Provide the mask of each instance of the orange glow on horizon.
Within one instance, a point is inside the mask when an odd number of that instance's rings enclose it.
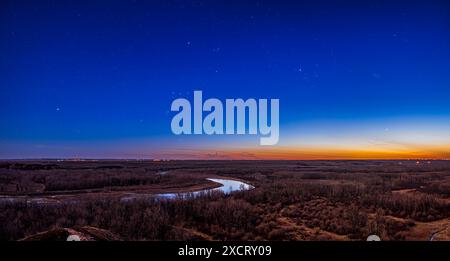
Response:
[[[342,160],[368,160],[373,159],[388,160],[403,159],[401,160],[412,159],[450,159],[450,146],[423,146],[421,147],[415,147],[407,148],[403,147],[381,148],[356,148],[322,147],[308,148],[286,147],[260,147],[236,149],[200,150],[191,151],[183,155],[178,154],[178,157],[188,159],[209,159],[246,160]]]

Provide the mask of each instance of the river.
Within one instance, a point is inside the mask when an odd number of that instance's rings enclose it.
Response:
[[[253,186],[243,182],[229,179],[207,178],[207,180],[221,184],[222,186],[216,188],[199,190],[199,191],[179,193],[170,193],[156,194],[157,197],[162,198],[167,198],[171,199],[178,198],[195,197],[206,194],[216,191],[220,191],[225,194],[229,194],[235,191],[250,190],[254,188]]]

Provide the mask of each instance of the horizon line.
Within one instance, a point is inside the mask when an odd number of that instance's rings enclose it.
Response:
[[[320,158],[316,159],[263,159],[167,159],[145,158],[0,158],[0,161],[37,161],[41,160],[58,161],[123,161],[150,161],[154,162],[169,161],[422,161],[420,160],[429,161],[449,161],[450,158],[411,158],[407,159],[403,158],[392,158],[388,159],[384,158],[364,158],[360,159],[344,158],[329,159],[325,158],[321,159]]]

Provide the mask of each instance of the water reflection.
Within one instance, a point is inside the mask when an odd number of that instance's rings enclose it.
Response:
[[[214,181],[212,182],[220,183],[222,186],[216,188],[200,190],[199,191],[180,193],[169,193],[157,194],[156,196],[160,198],[166,198],[170,199],[177,198],[196,197],[202,195],[210,193],[210,192],[219,191],[225,194],[229,194],[235,191],[248,190],[253,189],[253,186],[240,181],[233,180],[227,179],[222,179],[208,178],[207,180]]]
[[[219,191],[225,194],[229,194],[235,191],[250,190],[254,188],[253,186],[240,181],[225,179],[211,178],[207,178],[207,180],[221,184],[221,186],[216,188],[199,190],[199,191],[190,192],[174,193],[150,194],[143,194],[131,193],[127,195],[120,197],[121,202],[127,202],[132,201],[138,199],[147,199],[155,197],[163,199],[188,198],[192,197],[196,197],[207,194],[212,192]],[[63,203],[66,204],[75,204],[79,203],[79,200],[69,199],[58,199],[54,198],[40,197],[15,196],[0,196],[0,203],[10,203],[23,202],[27,204],[48,205],[55,205]]]

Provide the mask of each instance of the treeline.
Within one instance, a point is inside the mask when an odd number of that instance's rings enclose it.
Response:
[[[292,219],[296,224],[347,236],[351,239],[363,239],[370,233],[378,233],[388,239],[403,239],[402,232],[407,231],[415,222],[399,222],[385,217],[389,215],[424,221],[432,221],[450,216],[449,205],[431,196],[417,195],[389,194],[378,196],[368,187],[352,184],[276,184],[261,187],[251,191],[238,192],[231,196],[227,196],[217,193],[198,198],[186,200],[137,200],[124,203],[119,200],[91,200],[68,204],[42,205],[20,202],[0,204],[0,239],[12,240],[55,227],[67,227],[87,225],[109,230],[128,240],[186,240],[196,238],[199,232],[205,239],[226,240],[291,240],[295,238],[293,228],[281,226],[278,219],[284,217]]]
[[[113,187],[125,188],[129,186],[160,185],[172,185],[176,187],[178,183],[186,186],[206,182],[205,179],[201,179],[197,178],[191,174],[181,175],[160,174],[160,172],[141,170],[102,169],[94,170],[90,169],[88,170],[67,170],[39,171],[25,172],[21,171],[8,173],[0,173],[0,192],[15,194],[22,194],[39,192],[43,193],[47,192],[62,191],[97,189]]]
[[[140,200],[124,203],[117,200],[100,200],[81,202],[77,204],[39,205],[22,203],[6,204],[0,204],[0,240],[16,240],[32,234],[56,227],[68,227],[88,225],[105,229],[117,234],[123,239],[128,240],[181,240],[195,238],[195,234],[187,233],[184,228],[193,228],[197,231],[208,235],[212,235],[215,239],[232,240],[242,239],[243,235],[247,233],[252,233],[253,228],[260,218],[250,204],[242,200],[226,198],[222,196],[211,196],[202,199],[173,201],[149,200]]]
[[[67,204],[30,204],[18,201],[0,203],[0,240],[14,240],[56,227],[91,226],[108,230],[127,240],[289,240],[328,239],[334,235],[360,240],[366,238],[368,234],[378,234],[384,239],[401,240],[416,221],[434,221],[450,217],[450,205],[448,200],[450,184],[450,165],[444,162],[428,164],[422,169],[415,162],[405,167],[394,162],[328,162],[259,162],[255,163],[237,162],[194,162],[137,166],[134,162],[131,168],[97,168],[69,170],[64,169],[24,171],[14,170],[0,171],[0,186],[11,184],[26,192],[34,188],[44,187],[46,191],[59,191],[109,187],[124,187],[138,185],[171,186],[187,186],[205,181],[205,172],[247,180],[257,188],[227,196],[217,193],[189,200],[139,200],[123,202],[119,200],[88,200]],[[190,166],[184,172],[160,174],[159,170],[181,166]]]

